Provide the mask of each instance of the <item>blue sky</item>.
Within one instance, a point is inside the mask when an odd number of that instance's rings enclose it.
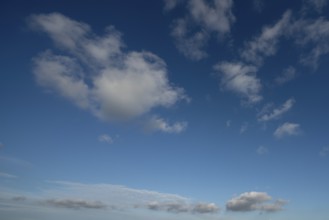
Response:
[[[328,64],[329,60],[329,2],[325,0],[266,1],[262,0],[235,0],[89,1],[36,0],[26,1],[13,0],[0,2],[1,29],[0,68],[0,214],[6,219],[102,219],[131,220],[175,219],[244,220],[254,219],[277,220],[307,220],[311,218],[324,220],[328,218],[329,116]]]

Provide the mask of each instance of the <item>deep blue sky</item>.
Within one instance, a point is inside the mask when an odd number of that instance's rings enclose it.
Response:
[[[0,2],[1,36],[0,57],[0,215],[8,219],[114,219],[119,220],[142,219],[216,219],[231,220],[268,219],[307,220],[311,218],[324,220],[328,217],[329,117],[328,65],[329,61],[329,2],[325,0],[272,1],[256,0],[235,0],[97,1],[25,1],[13,0]]]

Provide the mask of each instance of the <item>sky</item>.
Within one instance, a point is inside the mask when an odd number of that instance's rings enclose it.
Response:
[[[183,0],[141,1],[115,0],[108,1],[38,0],[5,0],[0,2],[0,60],[0,217],[9,220],[71,219],[160,220],[327,220],[329,215],[329,116],[329,55],[329,0],[301,0],[281,1],[249,0]]]

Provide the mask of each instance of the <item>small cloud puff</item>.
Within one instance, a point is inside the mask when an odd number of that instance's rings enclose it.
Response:
[[[275,130],[274,135],[277,138],[282,138],[288,136],[295,136],[300,134],[301,133],[301,129],[299,124],[295,123],[286,122],[280,126]]]

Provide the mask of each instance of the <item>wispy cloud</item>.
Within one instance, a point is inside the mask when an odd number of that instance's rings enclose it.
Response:
[[[233,198],[226,203],[226,209],[230,211],[243,212],[255,211],[268,212],[276,212],[282,210],[284,205],[286,204],[286,201],[282,200],[277,200],[273,201],[271,196],[270,196],[265,192],[245,192],[236,197]]]
[[[98,137],[98,141],[108,144],[112,144],[114,142],[112,138],[107,134],[103,134]]]
[[[259,146],[256,151],[257,154],[260,155],[264,155],[269,153],[269,149],[267,147],[263,146]]]
[[[274,135],[274,136],[278,138],[282,138],[288,136],[295,136],[300,134],[301,132],[300,124],[287,122],[281,125],[275,130]]]
[[[272,120],[274,120],[280,118],[280,117],[291,109],[295,103],[295,99],[291,98],[289,99],[279,107],[277,108],[272,109],[269,113],[269,111],[268,107],[267,107],[261,111],[261,112],[258,116],[258,121],[262,122],[266,122]]]
[[[286,83],[292,80],[296,77],[296,69],[294,67],[290,66],[288,68],[284,69],[281,75],[275,78],[275,83],[279,85],[285,84]]]
[[[47,34],[54,42],[58,48],[67,53],[67,55],[56,55],[49,50],[40,54],[34,58],[34,64],[33,71],[37,81],[41,86],[54,91],[74,103],[81,108],[89,111],[94,115],[103,120],[126,120],[146,114],[156,107],[169,107],[181,100],[187,99],[183,89],[172,85],[167,76],[167,71],[166,64],[161,58],[154,54],[146,51],[140,52],[133,51],[129,52],[121,50],[125,46],[121,37],[121,33],[111,26],[107,28],[104,36],[98,36],[92,32],[91,27],[84,23],[73,20],[59,13],[52,13],[50,14],[40,14],[30,16],[28,20],[29,26],[33,29]]]
[[[167,133],[180,133],[184,131],[187,127],[187,122],[176,122],[172,124],[169,123],[164,119],[157,116],[152,116],[145,125],[145,127],[146,131],[150,131],[152,132],[157,131],[161,131]]]
[[[327,157],[325,156],[329,155],[329,147],[323,147],[319,153],[320,156],[323,157]]]
[[[278,45],[280,38],[284,35],[284,31],[290,22],[291,16],[291,12],[287,10],[283,15],[281,19],[272,26],[267,26],[263,28],[261,34],[245,44],[245,48],[242,51],[241,55],[244,60],[251,62],[257,65],[261,65],[264,58],[275,54],[277,50]]]
[[[257,68],[254,66],[246,65],[242,63],[221,62],[213,67],[218,71],[221,79],[221,86],[223,89],[231,91],[239,95],[245,99],[249,103],[254,103],[258,102],[263,99],[260,93],[262,86],[260,81],[256,75]]]
[[[175,203],[166,203],[150,202],[147,207],[151,210],[158,211],[163,211],[177,213],[194,213],[201,214],[212,213],[216,213],[219,211],[219,207],[216,204],[212,203],[201,203],[195,204]]]
[[[187,0],[185,5],[187,12],[186,17],[177,19],[173,24],[172,29],[172,36],[174,37],[176,45],[179,51],[188,58],[195,60],[200,60],[208,56],[205,50],[206,46],[211,34],[215,34],[222,38],[231,31],[231,26],[234,22],[235,18],[232,12],[233,2],[232,0],[213,0],[209,2],[202,0]],[[177,5],[177,1],[166,1],[165,8],[172,8]]]
[[[8,174],[10,173],[0,172],[0,178],[6,178],[13,179],[18,177],[16,175]]]

